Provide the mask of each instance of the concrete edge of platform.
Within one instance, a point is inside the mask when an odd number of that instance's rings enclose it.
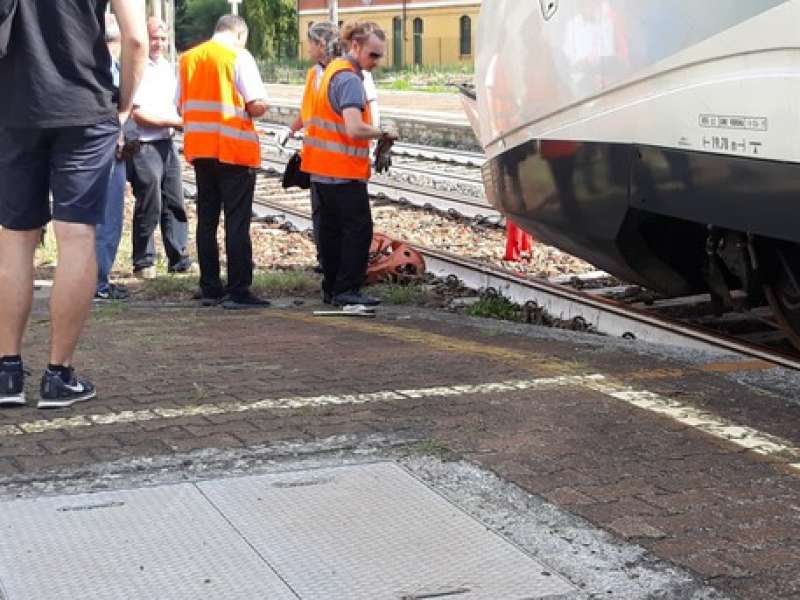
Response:
[[[397,128],[402,142],[477,152],[483,151],[469,123],[462,119],[444,119],[445,116],[434,113],[413,113],[409,111],[399,111],[383,110],[381,119],[393,122]],[[289,126],[296,118],[300,108],[294,103],[281,104],[271,103],[265,118],[270,121]]]

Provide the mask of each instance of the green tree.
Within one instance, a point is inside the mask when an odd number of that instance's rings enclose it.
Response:
[[[179,51],[184,50],[211,37],[215,24],[219,17],[230,12],[230,4],[225,0],[176,0],[176,45]]]
[[[298,25],[296,9],[294,0],[244,0],[242,14],[248,23],[249,31],[248,48],[256,57],[267,60],[273,60],[285,58],[295,58],[297,49],[297,29]]]

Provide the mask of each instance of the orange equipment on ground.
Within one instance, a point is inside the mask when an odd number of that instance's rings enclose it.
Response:
[[[366,280],[367,284],[383,281],[408,281],[421,278],[425,272],[425,261],[421,254],[403,242],[397,241],[379,233],[375,233],[370,247]]]
[[[516,225],[511,220],[506,220],[506,246],[504,260],[509,261],[519,261],[522,252],[530,253],[532,246],[532,236]]]

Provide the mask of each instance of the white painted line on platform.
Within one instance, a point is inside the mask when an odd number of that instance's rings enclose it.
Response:
[[[667,417],[719,439],[732,443],[750,451],[776,459],[800,460],[800,449],[789,441],[780,437],[765,433],[751,427],[743,426],[709,412],[648,391],[639,390],[604,379],[596,379],[587,383],[586,387],[632,405]],[[800,462],[787,465],[800,471]]]
[[[158,408],[38,420],[0,427],[0,436],[11,436],[40,433],[57,430],[67,430],[106,425],[224,414],[266,410],[287,410],[310,407],[359,404],[374,402],[499,393],[541,388],[550,388],[570,386],[584,386],[589,383],[603,379],[602,375],[566,376],[470,385],[442,386],[414,389],[381,391],[363,394],[303,396],[259,400],[251,402],[229,402],[188,405],[177,408]]]
[[[600,374],[579,376],[563,376],[467,385],[439,386],[416,389],[388,390],[362,394],[299,396],[243,402],[204,403],[173,408],[158,408],[46,419],[0,426],[0,437],[15,436],[61,430],[69,430],[106,425],[269,410],[285,410],[336,405],[353,405],[378,402],[519,392],[524,390],[549,389],[572,386],[594,391],[636,407],[661,415],[747,450],[785,462],[792,461],[788,466],[800,472],[800,449],[789,441],[731,421],[700,409],[645,390],[639,390],[613,381]]]

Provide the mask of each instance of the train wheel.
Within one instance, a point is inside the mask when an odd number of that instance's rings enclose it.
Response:
[[[771,249],[773,273],[769,283],[764,288],[765,295],[774,313],[774,318],[792,344],[800,351],[800,250],[796,247],[776,246]]]

